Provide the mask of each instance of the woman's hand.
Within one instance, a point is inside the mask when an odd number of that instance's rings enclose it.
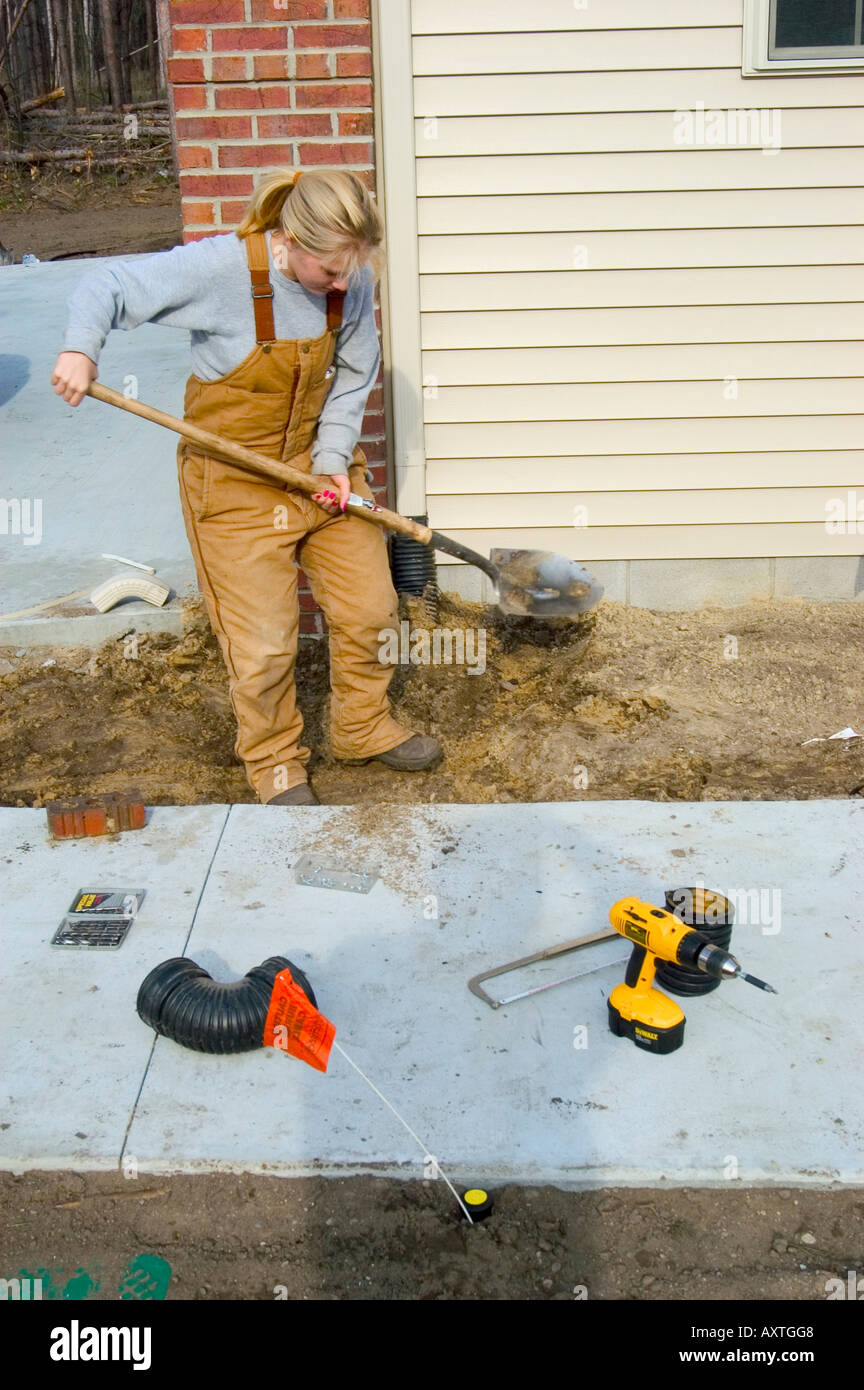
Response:
[[[85,396],[90,385],[98,376],[97,366],[87,355],[74,351],[63,351],[58,358],[50,381],[55,388],[55,394],[62,396],[71,406],[77,406]]]
[[[350,491],[350,481],[347,474],[321,475],[322,490],[311,495],[313,499],[326,511],[337,516],[345,511]]]

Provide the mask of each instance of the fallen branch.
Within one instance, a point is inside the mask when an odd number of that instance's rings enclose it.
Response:
[[[106,105],[92,108],[94,114],[111,112],[116,115],[123,113],[160,107],[168,111],[168,104],[166,98],[161,99],[136,103],[127,103],[122,105],[119,114],[113,107]]]
[[[128,152],[122,155],[110,156],[89,157],[87,151],[29,151],[21,153],[0,152],[0,164],[25,164],[29,165],[48,164],[57,164],[67,168],[79,165],[86,165],[91,168],[105,168],[126,165],[135,166],[143,164],[164,162],[165,156],[164,151],[169,148],[170,141],[164,145],[153,147],[138,152],[133,156]]]
[[[42,109],[39,119],[47,121],[51,125],[56,123],[74,125],[102,125],[123,130],[127,115],[136,113],[118,113],[105,110],[94,112],[77,112],[74,116],[66,111],[51,111]],[[140,116],[140,123],[148,129],[158,126],[168,127],[169,123],[167,113],[152,112]]]
[[[65,87],[61,86],[41,96],[33,98],[21,103],[20,109],[23,114],[57,101],[65,97]],[[63,115],[68,115],[68,113],[56,112],[45,112],[48,114],[62,118]]]
[[[64,122],[62,132],[54,129],[30,130],[31,137],[50,139],[55,136],[64,136],[68,139],[89,139],[91,135],[107,135],[118,141],[122,140],[127,144],[133,145],[143,138],[152,135],[162,135],[167,138],[170,134],[170,125],[166,122],[159,123],[151,122],[139,126],[138,135],[128,140],[123,135],[124,126],[119,122],[113,126],[94,123],[80,119]]]

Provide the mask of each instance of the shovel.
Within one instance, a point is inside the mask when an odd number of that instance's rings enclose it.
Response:
[[[526,550],[508,551],[492,550],[490,560],[450,538],[350,492],[346,511],[477,567],[488,576],[494,586],[497,606],[504,614],[544,618],[577,616],[594,606],[603,595],[603,588],[581,565],[553,552]],[[88,387],[88,394],[98,400],[116,406],[158,424],[201,446],[206,452],[310,495],[320,490],[320,478],[293,468],[290,464],[270,458],[122,394],[95,381]]]

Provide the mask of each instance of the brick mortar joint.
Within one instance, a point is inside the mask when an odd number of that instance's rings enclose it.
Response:
[[[369,51],[371,47],[371,25],[368,19],[359,17],[350,19],[340,17],[331,21],[323,20],[294,20],[224,21],[220,20],[195,23],[191,21],[173,21],[171,26],[172,32],[193,32],[203,29],[209,46],[207,51],[212,51],[212,37],[214,31],[223,32],[236,30],[239,34],[251,28],[273,31],[277,30],[287,30],[287,40],[290,46],[296,48],[294,41],[294,31],[299,30],[301,34],[312,28],[329,28],[333,27],[352,28],[363,26],[367,31],[364,42],[359,42],[347,46]],[[309,45],[304,51],[314,51],[314,45]],[[180,50],[194,52],[199,50]],[[274,52],[270,49],[263,51]]]
[[[332,131],[324,134],[286,134],[279,136],[260,136],[259,141],[262,145],[286,143],[297,141],[312,145],[328,145],[334,143],[353,145],[360,144],[373,145],[371,136],[344,134]],[[198,135],[190,133],[178,136],[178,146],[207,148],[212,151],[218,148],[229,148],[245,144],[254,139],[254,135],[231,137]],[[293,115],[301,113],[286,109],[282,112],[275,111],[275,115]]]
[[[203,145],[210,141],[216,141],[226,147],[240,143],[248,142],[250,135],[230,135],[196,136],[193,130],[178,137],[179,142],[191,141],[197,145]],[[309,114],[307,109],[297,110],[293,108],[274,108],[262,113],[260,109],[246,112],[232,110],[231,115],[250,120],[265,117],[296,116]],[[334,132],[330,131],[321,133],[303,133],[290,136],[262,136],[262,143],[279,143],[287,138],[298,139],[311,144],[319,143],[328,144],[333,143]],[[342,133],[336,132],[338,143],[357,144],[373,144],[372,134]],[[204,117],[178,117],[178,120],[214,119],[208,112]],[[344,112],[344,108],[339,108],[337,113],[354,114],[366,114],[363,112]],[[217,120],[222,113],[216,113]]]

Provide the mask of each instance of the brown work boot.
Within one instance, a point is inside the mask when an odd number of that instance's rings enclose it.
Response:
[[[389,767],[401,771],[416,771],[429,769],[435,766],[442,760],[444,753],[442,745],[435,739],[429,736],[416,734],[393,748],[369,758],[344,760],[349,765],[363,765],[372,761],[380,761]]]
[[[270,805],[317,805],[321,804],[315,793],[308,782],[302,782],[280,793],[265,804]]]

